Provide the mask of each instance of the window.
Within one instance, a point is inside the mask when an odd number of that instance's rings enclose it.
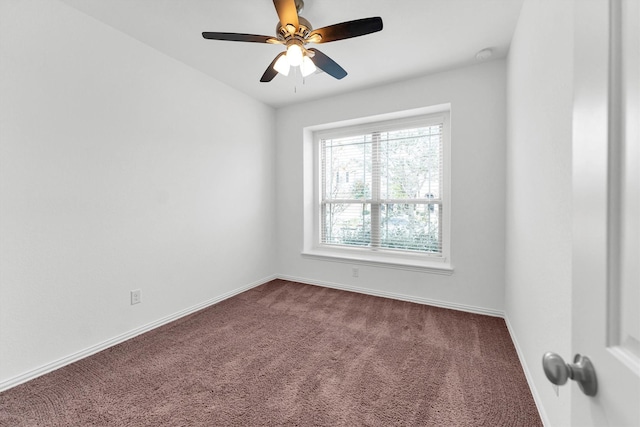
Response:
[[[305,244],[307,255],[322,255],[357,260],[419,266],[449,262],[449,113],[445,111],[434,114],[319,130],[312,133],[314,199],[313,212],[312,242]]]

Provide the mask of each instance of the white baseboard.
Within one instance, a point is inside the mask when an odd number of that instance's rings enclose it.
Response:
[[[538,391],[533,381],[533,378],[530,370],[517,339],[516,335],[507,315],[505,313],[504,319],[512,341],[514,344],[519,360],[524,372],[529,388],[533,396],[535,403],[544,426],[550,426],[551,424],[548,419]]]
[[[504,312],[498,310],[438,300],[412,296],[384,291],[380,291],[335,283],[309,279],[298,277],[283,275],[278,275],[277,278],[306,284],[326,287],[353,292],[399,300],[461,311],[497,317],[504,317]]]
[[[130,339],[205,308],[275,279],[279,279],[353,292],[451,309],[497,317],[505,317],[504,313],[498,310],[443,301],[357,287],[335,283],[284,275],[272,275],[195,305],[119,335],[107,340],[6,380],[0,382],[0,392],[11,388],[75,362]],[[547,426],[546,416],[540,404],[540,400],[532,381],[529,371],[507,318],[505,319],[534,398],[543,421]]]
[[[112,338],[39,367],[19,375],[0,382],[0,392],[1,392],[75,362],[118,344],[178,319],[198,311],[277,278],[275,274],[200,303],[119,335]]]

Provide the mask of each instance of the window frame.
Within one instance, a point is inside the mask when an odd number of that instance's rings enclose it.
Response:
[[[451,134],[450,123],[450,105],[431,107],[403,112],[311,127],[304,129],[304,238],[302,254],[304,257],[326,259],[342,262],[377,265],[382,264],[387,267],[413,270],[428,271],[441,274],[451,274],[453,270],[450,257],[451,249]],[[394,249],[334,245],[321,243],[321,211],[320,206],[322,202],[321,166],[321,139],[339,138],[364,134],[376,131],[383,132],[392,130],[407,129],[417,125],[426,126],[442,123],[442,156],[443,177],[442,190],[442,253],[438,254]]]

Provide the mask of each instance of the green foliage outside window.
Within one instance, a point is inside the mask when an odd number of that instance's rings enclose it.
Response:
[[[322,223],[323,243],[352,246],[367,246],[385,249],[407,250],[440,254],[442,246],[441,220],[442,216],[442,125],[436,125],[390,132],[381,132],[353,137],[322,141],[323,186]]]

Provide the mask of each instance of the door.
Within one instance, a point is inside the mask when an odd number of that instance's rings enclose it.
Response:
[[[573,352],[588,356],[594,366],[597,378],[597,394],[593,397],[586,396],[573,383],[571,416],[573,426],[640,426],[640,208],[640,112],[638,108],[640,75],[639,61],[640,47],[640,0],[577,0],[575,4],[574,74],[575,78],[573,138],[573,305],[572,309],[573,339]]]

